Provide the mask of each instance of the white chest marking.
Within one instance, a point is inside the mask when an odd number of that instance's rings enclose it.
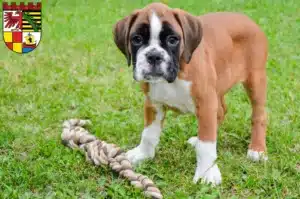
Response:
[[[190,90],[191,86],[191,82],[190,82],[183,80],[176,79],[173,83],[169,83],[165,82],[150,83],[149,97],[154,103],[158,103],[167,105],[171,107],[179,109],[181,112],[185,113],[189,112],[191,113],[195,113],[195,107],[193,99],[192,99]]]

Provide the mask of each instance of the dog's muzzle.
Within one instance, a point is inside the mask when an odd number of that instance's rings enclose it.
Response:
[[[144,72],[143,76],[145,80],[152,81],[154,81],[164,77],[164,73],[162,68],[165,61],[163,56],[160,52],[154,51],[150,51],[146,55],[145,54],[148,67],[149,67],[147,71],[144,71]]]

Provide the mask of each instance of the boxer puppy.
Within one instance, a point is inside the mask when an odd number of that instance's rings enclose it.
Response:
[[[127,152],[127,156],[134,165],[148,158],[153,158],[155,154],[155,148],[159,142],[166,110],[175,109],[183,113],[191,113],[196,115],[198,122],[198,136],[190,138],[188,142],[195,147],[197,159],[197,165],[193,181],[196,183],[201,177],[203,182],[210,183],[214,185],[221,183],[221,174],[215,161],[217,157],[217,128],[223,120],[226,110],[224,96],[230,88],[239,83],[243,84],[251,101],[252,109],[252,135],[247,155],[252,161],[267,160],[265,143],[266,129],[266,113],[265,109],[267,88],[266,75],[266,64],[268,51],[267,46],[267,38],[255,22],[242,14],[225,12],[211,13],[200,16],[195,16],[179,9],[172,9],[162,3],[152,3],[144,8],[133,11],[130,15],[122,19],[115,24],[113,31],[115,44],[127,59],[128,65],[133,65],[133,78],[140,83],[145,96],[144,109],[144,127],[140,144],[135,148]]]

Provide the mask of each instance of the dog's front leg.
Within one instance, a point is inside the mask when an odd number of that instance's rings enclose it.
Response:
[[[197,165],[193,181],[195,183],[201,178],[203,183],[211,183],[214,185],[221,184],[221,174],[218,167],[216,163],[217,155],[217,118],[218,104],[218,100],[216,92],[212,90],[200,97],[196,98],[196,113],[198,121],[198,136],[190,138],[188,142],[194,146],[196,151],[197,161]]]
[[[153,158],[155,155],[155,149],[157,145],[159,142],[160,136],[162,129],[162,125],[165,114],[165,112],[162,106],[163,105],[152,104],[150,100],[146,96],[144,107],[144,131],[143,129],[141,140],[139,145],[126,153],[127,158],[134,164],[137,164],[144,160],[148,158]]]

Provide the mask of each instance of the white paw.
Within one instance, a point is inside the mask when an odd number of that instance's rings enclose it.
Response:
[[[201,166],[197,166],[195,174],[193,180],[194,184],[195,182],[196,184],[201,177],[201,183],[212,184],[213,186],[218,185],[221,183],[222,179],[220,171],[217,165],[215,163],[215,165],[209,168],[204,170]]]
[[[262,161],[267,161],[268,159],[267,154],[266,156],[265,152],[262,151],[258,152],[260,151],[256,151],[249,149],[248,148],[247,156],[249,159],[255,162]]]
[[[188,143],[195,147],[196,151],[197,159],[197,165],[195,173],[193,180],[194,183],[197,183],[199,179],[201,179],[201,183],[212,184],[213,186],[218,185],[220,184],[222,180],[220,171],[215,161],[217,157],[216,150],[216,142],[207,142],[199,140],[198,137],[191,137],[188,141]]]
[[[148,158],[153,158],[154,155],[153,155],[143,152],[139,146],[137,146],[137,147],[133,149],[128,151],[126,154],[127,159],[134,165],[136,165],[140,163],[144,160]]]

